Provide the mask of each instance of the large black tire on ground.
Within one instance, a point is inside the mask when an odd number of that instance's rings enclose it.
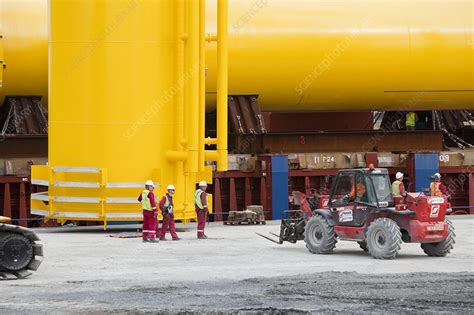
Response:
[[[24,278],[31,275],[31,271],[37,270],[42,261],[43,252],[42,249],[42,245],[35,242],[40,240],[39,239],[36,234],[29,229],[18,226],[0,223],[0,280],[7,279],[11,279]]]
[[[31,261],[33,257],[33,246],[31,242],[24,236],[20,234],[10,233],[4,232],[0,234],[0,269],[11,271],[17,271],[23,269],[27,267]]]
[[[402,235],[399,227],[396,222],[388,218],[378,218],[371,223],[367,231],[367,236],[366,241],[369,252],[374,259],[394,259],[401,247],[402,239]]]
[[[335,246],[337,241],[335,232],[333,226],[332,227],[322,215],[316,214],[306,223],[304,235],[304,239],[307,248],[311,253],[316,254],[331,254]]]
[[[428,256],[441,257],[445,256],[453,249],[455,241],[455,231],[451,221],[446,218],[446,222],[448,225],[448,235],[443,241],[435,243],[421,243],[421,247]]]

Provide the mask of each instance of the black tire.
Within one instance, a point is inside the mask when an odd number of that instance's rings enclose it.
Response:
[[[24,269],[31,263],[34,258],[34,252],[33,245],[28,238],[22,235],[14,233],[0,233],[0,270],[9,271],[18,271]]]
[[[368,251],[368,249],[366,241],[358,241],[357,243],[359,244],[360,248],[366,252]]]
[[[396,222],[388,218],[378,218],[371,223],[368,229],[367,234],[366,242],[368,249],[368,251],[373,258],[378,259],[394,259],[401,247],[402,239],[402,235],[399,227]]]
[[[326,219],[322,215],[317,214],[310,219],[307,223],[305,227],[304,235],[304,239],[307,248],[311,253],[316,254],[328,254],[332,253],[335,246],[337,242],[335,233],[333,227],[329,225]]]
[[[443,257],[447,255],[453,249],[455,242],[455,231],[451,221],[446,218],[446,222],[448,225],[448,235],[443,241],[435,243],[421,243],[421,247],[425,253],[429,256],[438,257]]]

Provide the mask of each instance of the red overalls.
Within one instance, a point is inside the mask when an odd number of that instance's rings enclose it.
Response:
[[[203,205],[203,209],[199,208],[195,201],[195,210],[197,214],[197,219],[198,223],[197,228],[197,237],[200,238],[207,238],[207,237],[204,232],[208,211],[207,200],[205,191],[199,192],[200,196],[200,200],[202,205]],[[199,190],[194,193],[197,194]]]
[[[143,216],[142,237],[144,240],[155,239],[155,237],[157,226],[157,210],[154,193],[150,191],[147,196],[149,198],[152,209],[151,211],[149,210],[143,209]],[[142,194],[139,195],[138,200],[140,203],[142,200]]]
[[[178,240],[179,238],[176,232],[173,209],[174,207],[172,196],[171,197],[168,193],[164,196],[163,196],[159,203],[159,206],[162,211],[163,217],[163,221],[159,235],[160,240],[164,240],[169,225],[169,230],[173,240]],[[171,205],[171,214],[168,209]]]

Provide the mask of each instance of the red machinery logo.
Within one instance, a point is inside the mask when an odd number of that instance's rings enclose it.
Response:
[[[430,218],[437,218],[439,214],[440,209],[440,205],[432,205],[431,207]]]

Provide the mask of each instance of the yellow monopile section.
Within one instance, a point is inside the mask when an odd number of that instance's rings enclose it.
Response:
[[[32,195],[32,212],[59,219],[114,220],[135,220],[141,216],[141,208],[136,199],[144,187],[144,183],[148,178],[161,185],[154,192],[162,197],[168,184],[176,185],[175,204],[175,219],[186,221],[195,217],[193,198],[196,183],[201,180],[212,181],[211,167],[200,167],[198,160],[199,150],[204,155],[204,146],[199,146],[201,134],[198,130],[200,110],[204,111],[204,106],[199,106],[201,71],[205,70],[200,64],[200,44],[205,38],[200,33],[200,6],[198,1],[106,0],[53,0],[50,4],[50,58],[49,111],[49,166],[33,168],[33,183],[49,186],[49,192]]]
[[[463,109],[474,108],[474,56],[473,29],[474,9],[472,0],[453,1],[449,0],[381,0],[373,1],[351,0],[334,1],[328,0],[231,0],[229,4],[229,94],[258,94],[259,105],[266,111],[322,111]],[[207,57],[209,85],[206,86],[208,110],[215,107],[216,50],[210,45]],[[208,3],[207,25],[209,30],[215,27],[215,0]]]
[[[43,0],[0,0],[0,106],[2,105],[5,95],[34,95],[43,96],[43,103],[47,104],[47,87],[48,83],[47,76],[48,72],[47,65],[48,56],[47,43],[48,34],[47,13],[47,2]],[[2,82],[2,72],[3,74],[3,85]]]
[[[474,61],[473,26],[474,8],[472,0],[379,0],[375,1],[353,0],[231,0],[229,4],[229,94],[258,94],[260,107],[266,111],[320,111],[405,110],[409,108],[414,110],[465,109],[474,107]],[[0,102],[4,95],[46,95],[47,79],[47,26],[48,0],[0,0],[0,52],[3,41],[6,66],[0,96]],[[213,43],[206,46],[207,85],[206,106],[209,111],[215,109],[217,96],[217,46]],[[206,5],[206,29],[211,39],[217,24],[217,0],[207,0]],[[93,37],[97,40],[111,33],[116,34],[114,20]],[[81,25],[103,18],[96,13],[91,13],[81,21]],[[83,59],[96,49],[87,46],[75,59]],[[132,5],[136,2],[116,0],[116,6]],[[148,0],[139,0],[140,6],[147,5]],[[176,0],[173,4],[177,7],[181,0]],[[118,15],[118,22],[126,18]],[[129,56],[119,68],[128,62]],[[92,1],[84,0],[86,6]]]

